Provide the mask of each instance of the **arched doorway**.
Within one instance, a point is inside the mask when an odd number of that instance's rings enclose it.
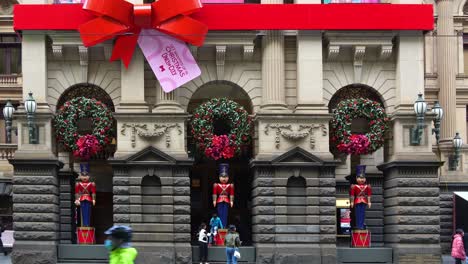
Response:
[[[208,224],[211,217],[216,210],[213,206],[212,197],[212,187],[215,182],[219,182],[218,177],[218,166],[221,162],[212,160],[207,158],[201,154],[196,152],[190,129],[187,129],[188,133],[187,143],[189,155],[196,160],[190,174],[191,182],[191,220],[192,234],[196,234],[201,223],[204,222]],[[242,153],[240,156],[230,159],[224,162],[229,163],[229,168],[230,182],[234,183],[235,187],[235,198],[234,207],[229,210],[228,223],[236,225],[244,246],[251,245],[252,241],[251,218],[251,191],[252,175],[249,166],[249,162],[252,156],[252,142]],[[252,104],[250,99],[246,92],[240,87],[234,83],[222,81],[214,81],[206,84],[199,88],[192,96],[187,107],[187,112],[192,113],[201,104],[213,98],[220,98],[225,97],[241,105],[250,114],[252,114]],[[215,134],[224,134],[228,132],[221,122],[214,125]],[[190,122],[187,126],[190,128]],[[194,237],[193,242],[196,241]]]
[[[96,183],[96,204],[92,210],[91,219],[91,224],[95,229],[96,244],[102,244],[106,238],[103,232],[113,224],[113,192],[112,188],[113,174],[112,166],[108,163],[107,159],[112,157],[116,150],[116,123],[114,120],[113,127],[112,143],[107,145],[105,149],[97,155],[91,158],[90,162],[90,170],[91,180]],[[115,109],[112,99],[105,90],[98,86],[87,83],[83,83],[74,85],[65,90],[58,100],[56,107],[57,111],[68,101],[78,97],[83,97],[103,102],[113,113]],[[75,178],[70,178],[70,175],[66,174],[61,180],[61,197],[71,197],[71,203],[61,203],[61,207],[62,211],[66,211],[70,210],[70,219],[77,219],[71,223],[60,223],[64,225],[70,224],[71,238],[71,243],[76,243],[76,225],[80,225],[79,217],[77,215],[79,210],[75,210],[74,199],[74,187],[76,180]],[[84,120],[78,120],[77,124],[78,128],[78,133],[83,135],[91,133],[93,126],[92,120],[86,119]],[[79,166],[80,160],[76,159],[71,153],[68,153],[70,163],[71,173],[76,176],[79,174]],[[57,144],[57,152],[64,153],[66,150],[59,144]],[[68,192],[66,186],[68,183],[71,188]],[[62,208],[68,206],[70,208]]]

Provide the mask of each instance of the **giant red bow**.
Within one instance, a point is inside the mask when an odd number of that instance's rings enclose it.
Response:
[[[146,28],[156,29],[183,41],[198,46],[202,45],[208,29],[206,25],[188,16],[186,16],[200,10],[202,6],[199,0],[160,0],[151,4],[139,5],[134,5],[124,0],[88,0],[83,4],[83,9],[91,12],[98,17],[79,26],[79,31],[83,42],[86,47],[92,46],[107,40],[117,37],[112,55],[111,60],[121,59],[126,67],[128,67],[135,49],[141,29]]]

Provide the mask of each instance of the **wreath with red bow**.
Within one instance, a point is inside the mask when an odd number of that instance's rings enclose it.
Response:
[[[242,145],[248,144],[250,140],[251,118],[245,109],[237,103],[226,98],[216,98],[208,101],[199,106],[195,111],[191,123],[191,131],[198,149],[208,157],[217,160],[222,158],[227,159],[231,158],[240,153]],[[213,124],[217,120],[226,120],[231,132],[227,135],[215,135]]]
[[[378,102],[363,98],[343,100],[339,103],[334,111],[334,116],[331,122],[331,141],[340,152],[353,155],[368,154],[375,152],[378,149],[384,144],[384,137],[385,133],[388,129],[388,123],[389,119],[386,114],[384,109]],[[354,118],[366,118],[369,122],[369,132],[363,135],[351,133],[351,123]]]
[[[105,104],[100,101],[83,97],[78,97],[66,102],[59,110],[54,119],[54,125],[57,141],[63,145],[65,149],[73,152],[76,157],[86,160],[97,153],[106,145],[112,141],[113,127],[113,117],[112,113]],[[93,126],[93,134],[79,135],[77,126],[78,120],[86,118],[91,119]]]

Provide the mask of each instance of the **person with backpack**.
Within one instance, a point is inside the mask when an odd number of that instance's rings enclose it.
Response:
[[[463,241],[464,234],[464,231],[461,229],[456,229],[455,235],[453,236],[452,247],[451,255],[455,260],[455,264],[465,264],[466,254]]]
[[[137,250],[130,245],[132,233],[131,227],[117,225],[110,228],[104,233],[109,236],[105,241],[104,245],[109,252],[109,264],[134,264],[134,261],[137,256]]]
[[[205,223],[202,223],[200,226],[198,234],[198,241],[200,249],[200,264],[210,264],[207,262],[208,248],[208,237],[212,236],[211,235],[211,233],[207,233],[206,229],[207,227]]]
[[[237,258],[240,256],[238,247],[240,247],[241,243],[239,236],[240,235],[236,232],[236,228],[234,225],[230,225],[228,233],[225,238],[226,253],[227,259],[227,264],[237,264]]]

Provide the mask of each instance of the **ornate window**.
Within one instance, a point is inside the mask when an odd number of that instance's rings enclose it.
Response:
[[[13,74],[21,74],[21,42],[18,36],[11,34],[0,35],[0,74],[8,75]]]

